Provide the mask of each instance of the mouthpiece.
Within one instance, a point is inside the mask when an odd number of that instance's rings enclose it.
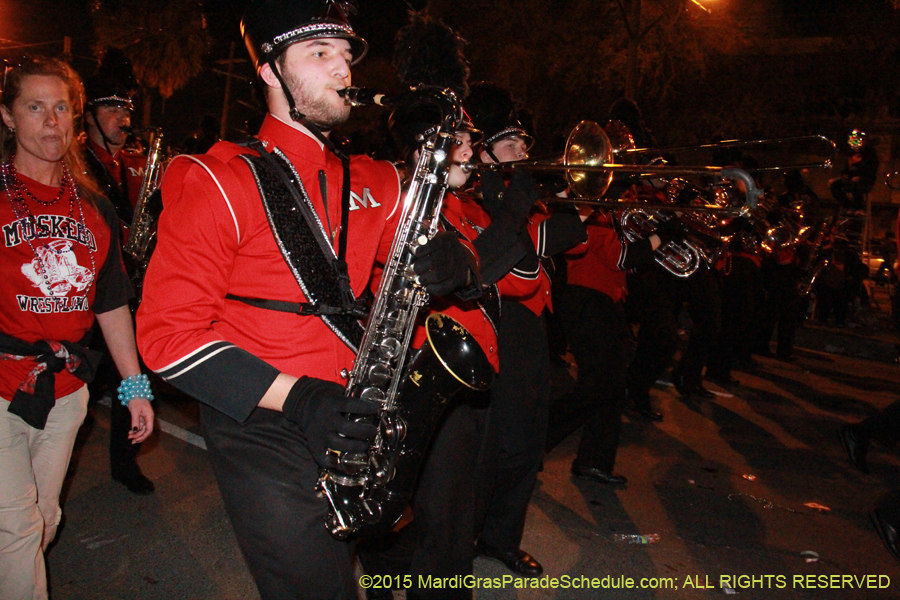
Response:
[[[381,106],[390,106],[396,103],[396,98],[377,93],[366,88],[352,87],[337,90],[338,95],[344,98],[345,104],[352,106],[366,106],[375,104]]]

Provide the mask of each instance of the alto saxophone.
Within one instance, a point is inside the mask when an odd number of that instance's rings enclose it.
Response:
[[[435,133],[424,141],[404,199],[400,221],[348,383],[345,394],[375,403],[378,407],[377,433],[366,454],[343,454],[338,458],[340,469],[320,469],[317,488],[330,503],[325,525],[333,537],[345,539],[352,534],[369,535],[389,529],[399,520],[412,493],[430,438],[446,405],[462,386],[485,391],[493,381],[493,369],[480,346],[466,329],[445,314],[431,314],[425,323],[429,341],[411,358],[410,345],[417,326],[417,311],[428,303],[429,295],[419,284],[411,267],[415,250],[436,234],[450,165],[451,150],[456,142],[454,135],[463,118],[462,106],[453,91],[431,87],[421,87],[393,102],[359,88],[348,88],[343,95],[348,103],[394,104],[407,101],[430,102],[440,106],[443,118]]]
[[[149,148],[144,170],[141,187],[129,232],[123,251],[131,264],[131,277],[137,299],[141,300],[142,284],[152,250],[151,245],[155,241],[156,229],[156,217],[150,209],[149,200],[158,187],[161,173],[161,150],[163,135],[160,129],[153,129],[153,138]]]

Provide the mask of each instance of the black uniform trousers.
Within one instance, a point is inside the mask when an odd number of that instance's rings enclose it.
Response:
[[[685,302],[692,324],[689,341],[676,368],[684,378],[686,385],[699,384],[702,379],[702,371],[709,351],[719,334],[721,319],[719,294],[715,280],[707,267],[703,266],[687,278],[676,278],[656,264],[641,272],[628,276],[629,302],[640,324],[634,358],[628,368],[628,396],[639,407],[649,408],[650,389],[667,368],[677,348],[679,323],[678,319]]]
[[[781,265],[771,261],[763,262],[762,279],[765,290],[765,298],[761,314],[760,336],[754,348],[764,355],[770,354],[770,341],[777,329],[776,355],[780,358],[790,358],[793,353],[793,346],[796,332],[801,316],[801,297],[799,291],[799,286],[802,273],[799,266],[793,264]]]
[[[482,541],[491,548],[510,553],[520,547],[525,524],[527,510],[544,454],[549,406],[549,390],[548,386],[549,354],[545,321],[522,304],[512,301],[501,301],[502,318],[498,330],[498,346],[502,350],[500,372],[490,391],[489,424],[489,447],[484,468],[494,476],[489,476],[481,493],[485,495],[486,514],[481,532]]]
[[[568,342],[578,368],[576,385],[572,390],[552,404],[547,440],[547,451],[551,450],[580,426],[584,426],[576,460],[581,465],[612,472],[621,434],[621,418],[626,399],[627,340],[631,337],[622,302],[616,302],[601,292],[581,286],[569,284],[558,311]]]
[[[315,492],[319,469],[307,449],[304,437],[298,426],[286,420],[280,412],[257,408],[243,424],[207,405],[200,404],[200,421],[219,488],[239,544],[263,600],[307,599],[312,600],[344,600],[357,598],[350,544],[336,540],[326,530],[323,519],[327,511],[327,501]]]
[[[359,559],[368,575],[410,575],[413,587],[406,590],[406,599],[467,600],[472,598],[472,589],[440,589],[432,587],[418,588],[419,578],[448,578],[473,574],[474,542],[476,532],[478,461],[485,449],[487,407],[487,393],[464,392],[458,394],[442,419],[428,450],[412,501],[412,520],[400,530],[386,536],[360,542],[357,547]]]
[[[714,272],[717,278],[721,301],[721,326],[718,338],[708,355],[707,372],[710,377],[729,378],[734,361],[749,361],[753,345],[761,324],[760,317],[761,313],[762,289],[760,279],[760,269],[753,260],[745,256],[735,255],[731,259],[724,270]]]

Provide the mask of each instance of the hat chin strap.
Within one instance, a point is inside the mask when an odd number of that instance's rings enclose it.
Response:
[[[289,107],[289,115],[292,120],[302,125],[310,131],[326,148],[343,161],[349,159],[346,155],[336,147],[334,143],[326,136],[322,132],[319,127],[310,121],[296,106],[294,98],[275,63],[274,57],[269,57],[267,62],[280,85]]]
[[[108,137],[102,126],[98,117],[96,105],[92,104],[89,110],[94,120],[94,124],[96,128],[100,133],[105,149],[110,156],[112,155],[110,144],[114,144],[112,140]]]

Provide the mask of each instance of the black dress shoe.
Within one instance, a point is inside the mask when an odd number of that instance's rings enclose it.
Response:
[[[715,394],[707,389],[700,383],[688,383],[682,374],[673,371],[672,376],[672,380],[675,387],[679,394],[684,398],[688,398],[693,397],[697,398],[710,399],[714,398]]]
[[[633,404],[628,404],[628,411],[633,414],[646,421],[653,422],[658,422],[663,420],[663,414],[654,411],[648,407],[639,407]]]
[[[850,463],[858,470],[866,474],[870,472],[867,464],[866,457],[868,446],[868,440],[862,435],[858,435],[856,428],[852,425],[845,425],[840,427],[839,432],[839,438],[847,454]]]
[[[125,485],[129,491],[137,495],[148,495],[154,493],[155,489],[154,483],[144,475],[136,465],[134,468],[120,471],[113,471],[111,478]]]
[[[478,552],[486,557],[500,561],[513,572],[526,577],[537,577],[543,573],[542,565],[528,553],[521,549],[506,552],[495,549],[489,546],[479,539],[476,545]]]
[[[627,478],[611,471],[608,471],[593,467],[584,466],[577,463],[573,463],[571,469],[572,474],[578,477],[591,479],[602,484],[617,486],[623,485],[627,483]]]
[[[888,549],[894,557],[900,560],[900,548],[898,548],[898,532],[896,527],[887,520],[882,509],[877,505],[870,510],[870,518],[876,530]]]

